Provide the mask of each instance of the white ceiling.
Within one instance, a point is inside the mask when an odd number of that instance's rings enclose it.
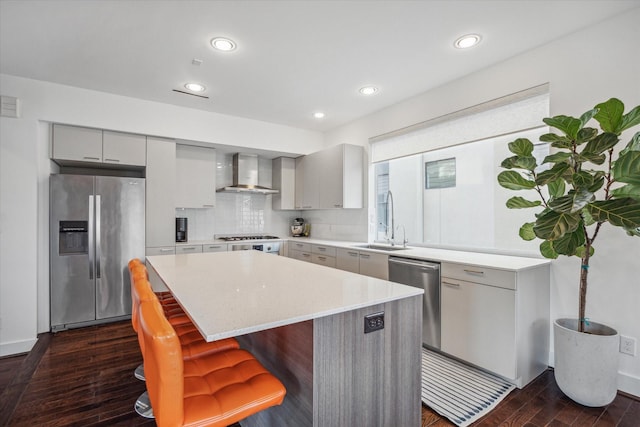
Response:
[[[483,68],[640,5],[640,0],[392,1],[286,1],[98,0],[70,1],[0,0],[0,73],[14,75],[313,130],[326,131]],[[481,44],[465,52],[452,48],[455,37],[471,32],[483,35]],[[234,39],[240,47],[233,53],[214,52],[208,41],[220,35]],[[173,92],[192,80],[206,85],[208,100]],[[367,84],[377,85],[381,91],[372,97],[363,97],[357,90]],[[314,119],[311,114],[319,109],[326,113],[325,120]],[[202,66],[191,65],[194,58],[203,60]]]

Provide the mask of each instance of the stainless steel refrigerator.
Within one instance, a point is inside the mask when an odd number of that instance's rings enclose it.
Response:
[[[134,257],[145,259],[145,182],[143,178],[128,178],[122,177],[54,174],[50,176],[50,312],[51,330],[54,331],[129,318],[131,311],[131,299],[128,261]]]

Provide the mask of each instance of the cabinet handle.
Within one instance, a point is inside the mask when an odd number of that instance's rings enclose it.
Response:
[[[340,204],[334,204],[334,207],[336,208],[340,208],[344,205]]]
[[[370,255],[368,254],[360,254],[360,257],[363,258],[368,258],[366,259],[370,258]]]
[[[217,249],[221,248],[221,246],[208,246],[209,249]]]
[[[463,271],[469,274],[482,275],[485,273],[483,271],[475,270],[464,269]]]
[[[356,256],[359,254],[356,252],[348,252],[346,253],[350,256]]]
[[[182,249],[183,251],[186,250],[195,250],[195,247],[183,247]]]
[[[443,281],[441,282],[444,286],[445,285],[458,288],[460,287],[460,284],[456,283],[446,282],[448,281]]]
[[[296,243],[296,247],[301,248],[303,247],[303,245],[299,243]]]
[[[322,256],[319,256],[318,259],[324,261],[326,261],[327,258]]]
[[[318,247],[316,248],[320,251],[326,251],[326,248],[324,247]]]
[[[119,159],[115,159],[105,158],[104,161],[107,162],[112,162],[119,163],[120,161]]]
[[[203,204],[202,206],[206,208],[214,207],[214,205],[212,204]]]
[[[310,257],[310,254],[306,253],[302,253],[302,256],[305,257]]]
[[[176,249],[168,248],[162,248],[161,247],[160,252],[171,252],[175,250]]]
[[[92,157],[84,156],[83,159],[90,160],[98,160],[99,162],[100,158],[94,157]]]

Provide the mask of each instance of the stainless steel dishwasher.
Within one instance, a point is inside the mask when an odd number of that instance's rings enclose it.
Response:
[[[424,289],[423,304],[423,345],[440,350],[441,341],[440,304],[440,263],[399,257],[389,257],[389,280],[395,282]]]

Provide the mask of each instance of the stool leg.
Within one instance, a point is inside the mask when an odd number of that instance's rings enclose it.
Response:
[[[135,378],[142,381],[145,381],[144,369],[144,365],[142,364],[141,364],[135,369],[134,374]]]
[[[136,402],[134,406],[136,412],[141,416],[145,418],[155,418],[153,414],[153,410],[150,403],[149,397],[147,391],[146,391],[140,395]]]

